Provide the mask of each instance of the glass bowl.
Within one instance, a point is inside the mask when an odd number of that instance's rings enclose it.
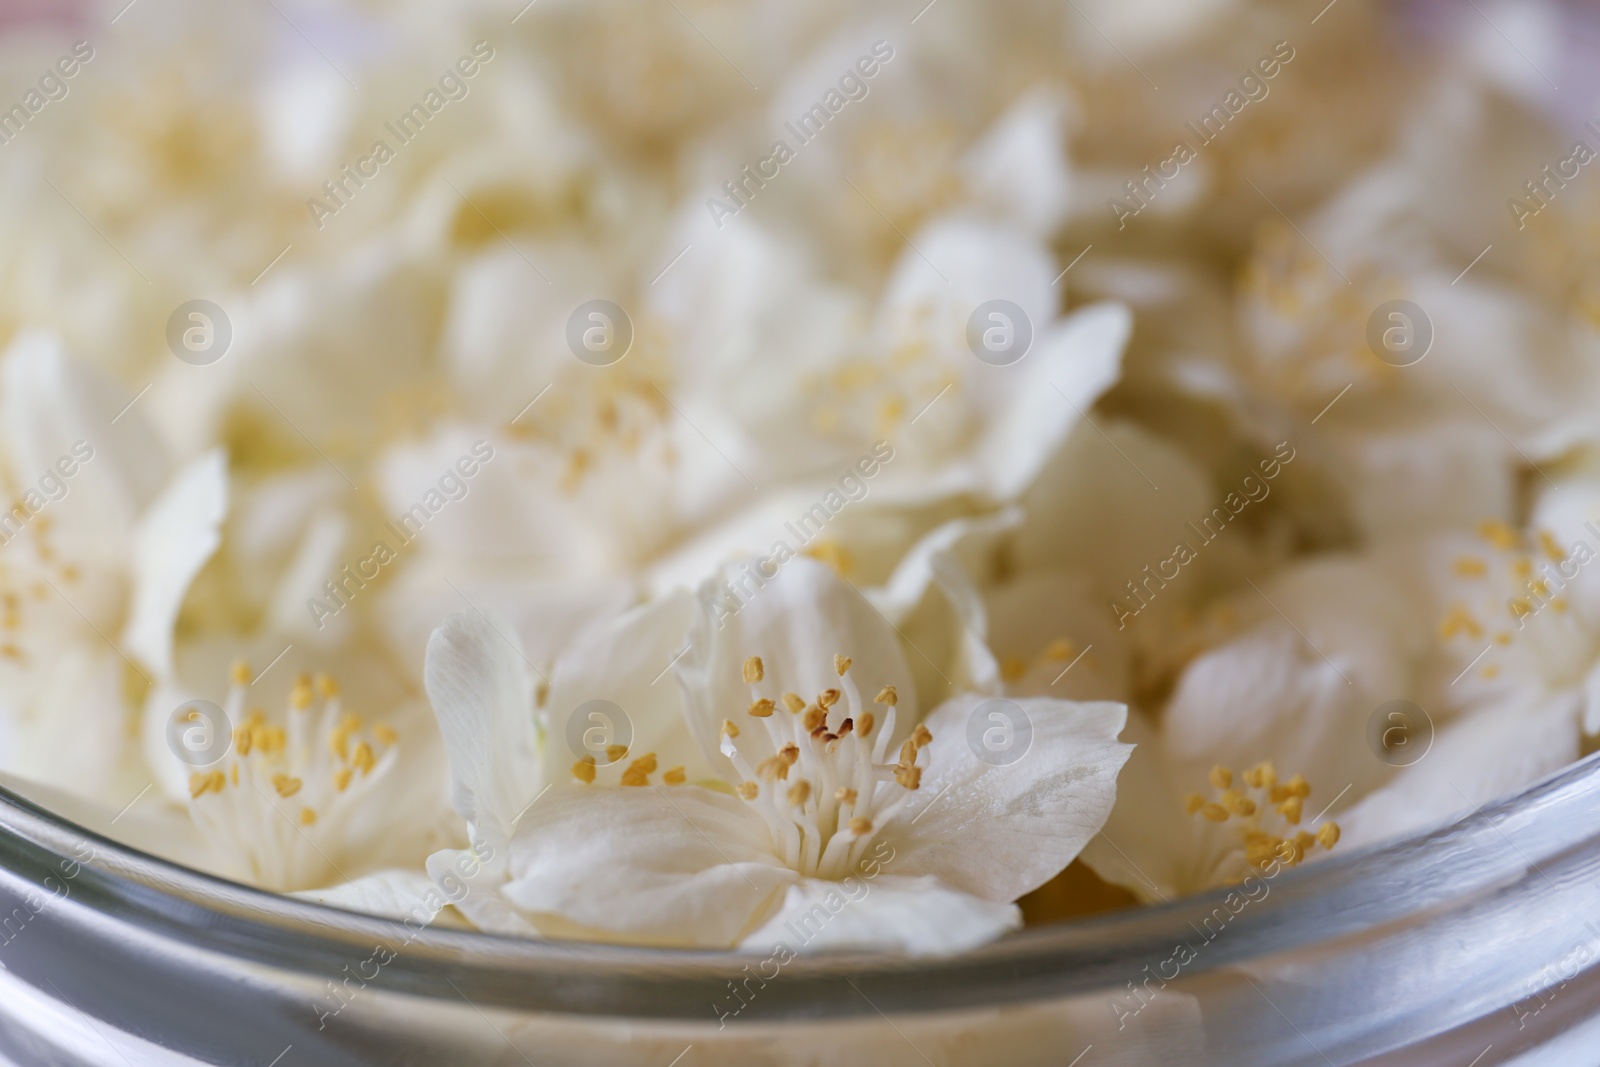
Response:
[[[1285,872],[1245,893],[1223,891],[1026,931],[963,956],[935,960],[863,955],[791,958],[520,940],[452,930],[417,928],[268,894],[182,868],[93,834],[0,789],[0,1055],[9,1064],[499,1064],[696,1066],[710,1064],[1036,1065],[1098,1067],[1108,1064],[1402,1064],[1594,1063],[1600,1040],[1600,764],[1594,756],[1442,828]]]

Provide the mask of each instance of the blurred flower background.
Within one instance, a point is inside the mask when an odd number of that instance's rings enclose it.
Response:
[[[676,944],[749,945],[883,840],[899,861],[827,943],[947,952],[1037,922],[1229,884],[1274,856],[1290,865],[1441,821],[1527,784],[1588,752],[1600,723],[1600,386],[1600,89],[1590,56],[1600,25],[1586,4],[1208,0],[784,5],[753,0],[11,3],[0,8],[0,475],[11,506],[0,528],[0,781],[115,837],[228,878],[362,908],[524,934]],[[469,896],[429,897],[467,860]]]

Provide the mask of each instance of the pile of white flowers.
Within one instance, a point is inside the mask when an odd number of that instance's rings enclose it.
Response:
[[[1600,457],[1600,181],[1583,168],[1600,142],[1564,6],[1483,2],[1462,10],[1351,0],[1316,10],[1254,0],[888,5],[727,0],[541,0],[223,5],[115,1],[57,6],[0,34],[0,84],[25,87],[0,122],[0,784],[102,833],[202,871],[349,909],[513,935],[663,946],[959,952],[1039,920],[1226,886],[1450,819],[1579,758],[1600,731]]]

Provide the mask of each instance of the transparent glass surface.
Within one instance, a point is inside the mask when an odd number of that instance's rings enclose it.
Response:
[[[11,1064],[610,1064],[691,1067],[701,1064],[1114,1064],[1595,1063],[1600,1053],[1600,766],[1592,756],[1520,794],[1435,831],[1285,872],[1246,895],[1222,892],[1028,931],[958,958],[920,960],[864,955],[796,958],[780,965],[758,956],[529,941],[447,930],[417,930],[219,881],[109,842],[0,789],[0,964],[0,1055]]]

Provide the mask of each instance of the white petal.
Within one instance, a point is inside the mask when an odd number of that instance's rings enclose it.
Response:
[[[478,836],[498,849],[506,843],[514,821],[541,788],[531,678],[515,637],[505,623],[473,612],[449,616],[429,641],[425,669],[426,688],[443,736],[451,771],[452,805]]]
[[[1040,332],[1031,351],[1012,367],[994,368],[999,403],[988,414],[983,435],[974,450],[975,462],[983,478],[982,486],[997,500],[1013,500],[1029,487],[1078,421],[1119,376],[1123,350],[1132,328],[1132,317],[1124,306],[1107,303],[1083,308],[1056,325],[1041,319],[1034,326]]]
[[[546,781],[569,781],[573,762],[615,743],[626,743],[634,756],[655,753],[662,770],[684,765],[691,780],[712,774],[684,724],[682,694],[670,666],[686,646],[694,601],[687,592],[679,591],[630,611],[611,622],[595,625],[574,640],[555,664],[545,702],[548,735],[545,750]],[[614,704],[624,717],[615,723],[613,709],[584,707],[596,700]],[[590,730],[597,731],[586,744],[584,734]]]
[[[918,956],[946,955],[967,951],[1021,927],[1021,912],[1014,904],[991,901],[955,890],[933,877],[898,877],[886,874],[873,878],[851,876],[837,882],[809,878],[789,887],[780,911],[741,943],[742,951],[772,954],[781,944],[794,953],[838,951],[886,951]]]
[[[74,444],[92,450],[92,458],[80,464],[67,482],[67,496],[55,504],[61,532],[75,549],[85,542],[113,550],[124,543],[127,532],[166,479],[167,464],[161,445],[137,409],[122,412],[134,396],[67,357],[57,338],[41,333],[23,333],[12,343],[0,365],[0,389],[7,440],[14,452],[17,478],[27,485],[35,484],[64,457],[72,460]]]
[[[1330,817],[1341,826],[1341,850],[1433,825],[1514,792],[1576,760],[1580,756],[1579,699],[1573,692],[1510,705],[1489,705],[1445,725],[1437,725],[1432,746],[1418,762],[1399,771],[1389,784],[1371,793],[1344,814],[1334,813]]]
[[[994,718],[987,698],[971,694],[948,701],[925,721],[934,738],[917,799],[881,831],[897,851],[891,865],[898,875],[930,874],[957,889],[997,902],[1013,901],[1062,871],[1102,827],[1112,809],[1118,774],[1133,748],[1117,740],[1128,716],[1125,705],[1022,698],[1007,702],[1021,709],[1031,730],[1031,742],[1016,761],[996,766],[979,759],[974,750],[1000,751],[1022,743],[1022,731],[991,735],[999,744],[983,745],[986,731],[1007,729],[1007,719]]]
[[[452,904],[476,927],[484,932],[509,936],[538,937],[540,932],[516,911],[501,895],[509,863],[509,850],[494,852],[486,842],[479,842],[473,850],[444,850],[430,855],[426,862],[427,872],[446,902]],[[478,850],[482,850],[486,858],[480,861]]]
[[[553,789],[533,808],[512,842],[511,881],[501,889],[502,897],[546,935],[668,946],[733,947],[776,908],[784,887],[799,876],[774,861],[766,825],[741,799],[693,786],[639,787],[570,786]]]
[[[172,676],[174,629],[180,608],[192,581],[220,545],[220,526],[227,510],[228,484],[225,453],[217,449],[184,467],[133,529],[133,599],[122,640],[129,652],[160,677]]]
[[[430,877],[422,870],[387,869],[378,871],[341,883],[324,888],[293,892],[287,895],[332,907],[350,911],[402,920],[409,919],[416,926],[424,926],[433,921],[441,909],[440,898]]]
[[[736,782],[740,777],[718,747],[723,720],[749,723],[743,714],[752,701],[751,686],[743,681],[742,666],[750,656],[761,656],[766,670],[761,692],[774,701],[787,689],[808,700],[841,682],[833,667],[835,654],[853,659],[850,674],[864,701],[871,702],[883,686],[894,686],[899,696],[898,729],[916,720],[916,703],[913,682],[894,630],[869,601],[827,566],[803,556],[782,563],[775,576],[756,584],[755,564],[730,566],[700,590],[689,650],[675,667],[683,683],[689,727],[711,763],[726,780]],[[768,752],[764,732],[747,731],[757,763]],[[725,594],[725,582],[746,595],[730,599]]]

